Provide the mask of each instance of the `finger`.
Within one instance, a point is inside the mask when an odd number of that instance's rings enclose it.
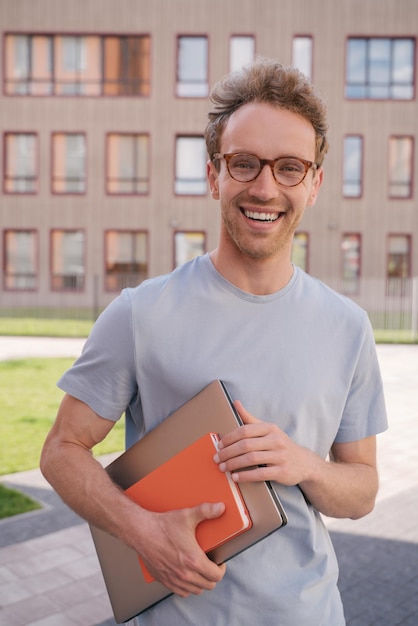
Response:
[[[241,402],[242,401],[237,400],[235,401],[234,402],[234,406],[238,412],[240,417],[245,424],[252,424],[262,422],[251,414],[246,410]]]
[[[203,503],[193,508],[192,511],[193,522],[195,527],[201,522],[206,519],[213,519],[219,517],[224,513],[225,509],[225,505],[222,501],[217,503]]]

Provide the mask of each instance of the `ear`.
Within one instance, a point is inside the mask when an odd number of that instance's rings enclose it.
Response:
[[[218,177],[218,173],[212,161],[208,160],[207,163],[207,177],[212,197],[215,199],[219,199],[219,190]]]
[[[310,194],[308,199],[307,206],[314,206],[316,202],[319,192],[321,186],[323,182],[324,172],[323,168],[321,166],[315,173]]]

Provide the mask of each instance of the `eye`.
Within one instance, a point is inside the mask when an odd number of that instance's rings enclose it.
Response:
[[[237,155],[232,158],[230,162],[230,166],[235,170],[239,170],[243,171],[250,170],[257,170],[259,167],[259,162],[257,158],[249,155]]]
[[[295,174],[300,174],[305,172],[305,167],[303,163],[297,159],[281,159],[277,162],[276,167],[277,171],[284,173]]]

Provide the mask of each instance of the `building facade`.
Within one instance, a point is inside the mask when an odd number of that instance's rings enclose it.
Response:
[[[0,7],[1,64],[0,123],[2,183],[0,193],[0,254],[2,261],[0,306],[3,310],[30,307],[104,307],[125,286],[173,269],[177,265],[216,246],[219,226],[219,208],[209,195],[205,175],[207,157],[203,138],[212,84],[232,69],[240,68],[257,55],[274,57],[286,65],[295,65],[311,77],[328,104],[331,147],[325,162],[325,181],[316,207],[309,208],[294,241],[293,262],[367,306],[371,290],[377,300],[411,298],[413,278],[418,272],[418,229],[416,137],[418,133],[418,110],[416,97],[418,0],[167,0],[2,0]]]

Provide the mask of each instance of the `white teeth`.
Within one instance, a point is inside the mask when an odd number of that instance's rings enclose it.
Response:
[[[252,219],[260,221],[266,221],[270,222],[274,221],[279,217],[279,213],[262,213],[245,210],[244,213],[246,217]]]

